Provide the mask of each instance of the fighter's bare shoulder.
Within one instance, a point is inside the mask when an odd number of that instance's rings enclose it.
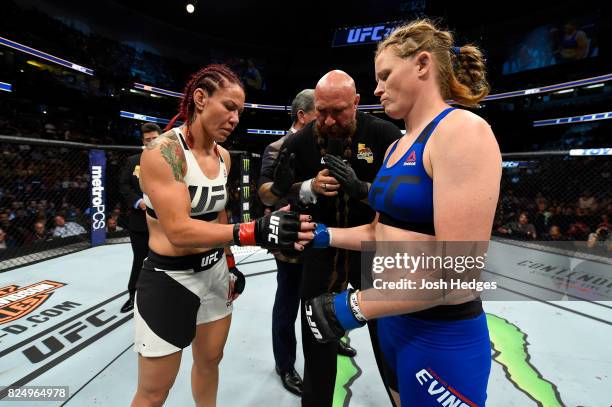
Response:
[[[186,161],[184,152],[180,144],[178,137],[174,131],[171,130],[164,133],[151,142],[146,148],[142,158],[146,162],[151,162],[152,165],[158,165],[159,161],[163,159],[171,168],[173,176],[176,181],[182,181],[184,175],[186,170]]]
[[[492,129],[488,122],[481,117],[465,109],[457,109],[448,114],[447,118],[441,121],[436,131],[437,135],[431,139],[437,145],[449,146],[458,143],[464,146],[469,145],[485,143],[486,144],[491,143],[497,145]]]

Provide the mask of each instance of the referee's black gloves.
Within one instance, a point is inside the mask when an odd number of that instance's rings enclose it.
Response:
[[[367,183],[358,179],[353,169],[339,157],[328,154],[324,157],[331,176],[335,178],[341,185],[343,189],[349,196],[358,200],[362,200],[367,196],[369,188]]]
[[[274,195],[280,198],[286,196],[289,192],[294,182],[295,174],[295,153],[290,154],[286,148],[279,153],[274,171],[274,179],[271,191]]]

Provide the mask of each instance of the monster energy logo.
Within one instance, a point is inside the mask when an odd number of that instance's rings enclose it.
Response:
[[[247,213],[243,213],[243,222],[249,222],[251,220],[250,217],[250,213],[246,212]]]
[[[244,186],[243,189],[243,198],[246,200],[248,200],[250,196],[250,187],[248,186]]]
[[[250,161],[247,157],[247,159],[243,159],[243,169],[245,172],[249,172],[250,170]]]

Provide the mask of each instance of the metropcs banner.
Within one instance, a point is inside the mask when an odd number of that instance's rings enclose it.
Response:
[[[91,240],[92,246],[101,245],[105,243],[106,235],[105,187],[106,159],[104,152],[101,150],[90,150],[89,156],[90,188],[90,213],[92,229],[91,230]]]

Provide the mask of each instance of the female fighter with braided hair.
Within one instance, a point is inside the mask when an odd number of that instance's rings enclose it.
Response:
[[[218,381],[218,367],[229,330],[233,301],[244,288],[244,277],[235,267],[228,245],[257,245],[265,248],[303,250],[303,246],[312,235],[312,225],[299,221],[309,217],[292,212],[278,211],[249,223],[228,225],[225,208],[228,197],[226,183],[230,168],[230,153],[216,143],[223,143],[237,126],[245,98],[243,86],[233,71],[223,65],[209,65],[193,75],[186,86],[179,113],[169,124],[166,132],[148,145],[141,158],[140,181],[147,210],[150,252],[144,262],[137,286],[134,314],[135,326],[135,349],[139,354],[138,388],[131,406],[162,406],[178,373],[183,348],[193,344],[192,392],[197,405],[215,406]],[[177,119],[184,120],[184,125],[172,128]]]
[[[462,106],[475,106],[489,92],[482,53],[474,46],[454,47],[452,33],[438,29],[431,21],[419,20],[399,28],[379,44],[375,59],[376,86],[375,95],[379,97],[387,115],[405,121],[406,134],[388,148],[383,164],[369,190],[369,202],[378,213],[371,224],[346,229],[332,228],[317,224],[313,247],[333,247],[360,250],[363,241],[392,242],[453,242],[485,242],[489,240],[498,196],[501,173],[501,158],[498,145],[490,127],[483,119],[467,111],[450,107],[446,100],[451,99]],[[386,360],[396,375],[396,384],[391,383],[397,404],[409,406],[484,406],[491,363],[491,352],[486,318],[479,298],[455,296],[452,290],[424,300],[409,291],[403,292],[401,299],[392,300],[391,289],[384,292],[370,290],[323,295],[308,301],[305,306],[309,317],[309,326],[317,340],[325,342],[342,336],[347,330],[363,326],[365,321],[378,318],[379,341]],[[402,276],[419,276],[420,269]]]

